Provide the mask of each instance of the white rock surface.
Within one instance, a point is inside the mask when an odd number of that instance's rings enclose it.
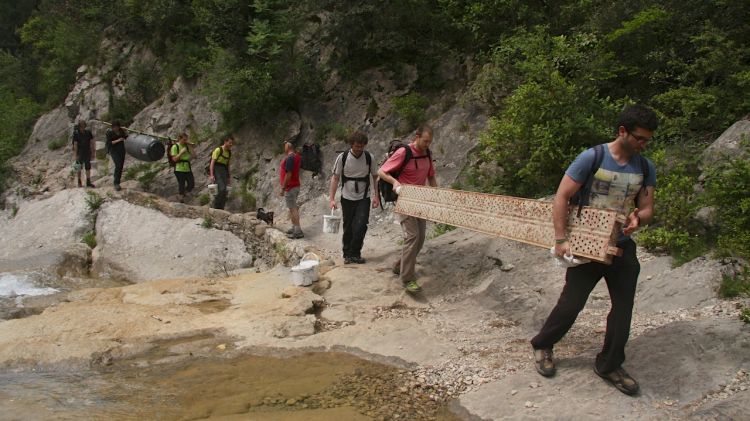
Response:
[[[95,251],[93,269],[100,277],[123,278],[133,282],[180,277],[195,277],[223,275],[232,270],[252,266],[252,257],[247,251],[243,241],[229,232],[203,228],[201,219],[170,218],[155,210],[137,206],[122,201],[104,204],[97,220],[97,247]]]

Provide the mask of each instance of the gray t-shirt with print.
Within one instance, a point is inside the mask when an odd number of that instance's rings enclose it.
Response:
[[[348,178],[354,178],[365,177],[369,174],[373,177],[377,177],[378,166],[375,162],[371,162],[370,168],[368,168],[365,151],[357,159],[349,150],[338,155],[334,163],[332,173],[342,178],[342,157],[347,154],[345,171]],[[362,181],[347,180],[342,187],[342,197],[348,200],[360,200],[367,197],[370,197],[375,187],[370,177],[370,188],[366,190],[366,182]]]
[[[653,164],[649,159],[645,160],[649,167],[647,180],[643,180],[644,171],[641,167],[641,159],[634,155],[626,164],[621,165],[614,160],[606,144],[603,149],[603,156],[601,165],[594,175],[589,202],[589,206],[598,208],[611,209],[626,215],[634,208],[634,200],[642,185],[656,187],[656,172]],[[584,184],[590,172],[595,160],[595,154],[594,149],[588,149],[579,155],[567,169],[565,173],[578,183]],[[618,242],[628,239],[628,236],[620,235]]]

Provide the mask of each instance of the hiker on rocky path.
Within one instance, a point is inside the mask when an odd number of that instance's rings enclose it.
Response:
[[[212,183],[216,183],[218,192],[214,200],[213,208],[218,209],[224,209],[228,193],[228,189],[231,184],[230,170],[231,150],[234,143],[234,139],[232,135],[228,135],[224,140],[222,145],[217,147],[212,151],[211,160],[209,167],[209,179]]]
[[[412,142],[406,147],[401,147],[388,158],[378,171],[380,179],[392,185],[397,194],[402,184],[423,185],[437,186],[434,166],[429,151],[429,147],[433,139],[433,130],[431,126],[424,124],[417,129]],[[399,215],[404,241],[400,259],[393,266],[393,271],[398,274],[405,289],[409,292],[418,292],[422,289],[417,282],[415,268],[417,255],[423,246],[426,234],[426,220],[406,215]],[[389,174],[402,168],[396,179]],[[410,148],[411,154],[407,154],[406,148]]]
[[[360,264],[365,263],[365,259],[361,257],[361,250],[368,227],[370,207],[375,208],[379,207],[379,198],[377,190],[377,165],[373,165],[371,154],[365,150],[368,140],[367,135],[360,131],[356,131],[347,138],[351,150],[339,154],[334,163],[329,191],[329,198],[331,210],[336,208],[335,196],[340,182],[342,186],[341,191],[341,203],[343,222],[343,229],[342,246],[345,264],[355,263]]]
[[[292,226],[286,233],[288,238],[295,239],[303,238],[304,234],[301,228],[300,221],[299,206],[297,203],[301,183],[299,178],[301,165],[301,155],[297,153],[293,144],[288,139],[283,142],[285,155],[281,162],[280,171],[280,181],[281,187],[280,196],[284,196],[286,205],[289,210],[289,215]]]
[[[125,148],[125,141],[128,136],[127,131],[122,128],[119,121],[114,121],[106,133],[106,149],[112,159],[114,166],[113,182],[115,190],[119,191],[121,188],[120,184],[123,171],[126,151]]]
[[[188,142],[188,135],[182,132],[178,137],[177,143],[171,146],[171,155],[174,161],[174,173],[178,183],[178,189],[181,202],[185,202],[186,194],[193,190],[195,183],[191,165],[192,153],[191,143]]]
[[[540,331],[531,341],[534,353],[536,371],[549,378],[557,373],[553,357],[553,347],[569,330],[584,307],[590,293],[603,276],[606,281],[611,301],[603,347],[596,357],[594,368],[595,373],[624,393],[632,396],[639,392],[639,384],[620,366],[625,360],[625,347],[629,337],[634,299],[640,266],[636,256],[636,246],[630,236],[636,229],[649,223],[653,218],[656,178],[653,163],[641,156],[658,125],[657,115],[643,104],[625,107],[618,119],[616,137],[613,141],[581,153],[567,169],[555,195],[552,215],[555,233],[555,254],[560,257],[570,254],[570,245],[566,236],[569,204],[576,194],[580,204],[615,210],[628,216],[616,245],[623,251],[622,256],[614,257],[611,265],[595,262],[567,268],[564,288],[558,301]]]
[[[77,182],[78,187],[82,187],[81,169],[85,169],[87,187],[95,187],[91,181],[91,161],[93,160],[96,149],[95,142],[91,131],[86,128],[86,121],[80,120],[74,129],[72,139],[73,157],[76,162]]]

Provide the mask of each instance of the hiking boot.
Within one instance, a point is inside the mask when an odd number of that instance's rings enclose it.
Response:
[[[346,257],[344,258],[344,262],[345,264],[349,264],[356,263],[354,262],[352,257]]]
[[[300,231],[298,232],[292,232],[292,233],[287,235],[288,238],[293,239],[299,239],[304,238],[304,233]]]
[[[609,373],[603,374],[599,372],[596,366],[593,367],[596,374],[625,394],[630,396],[635,395],[639,392],[639,386],[636,380],[634,379],[621,367]]]
[[[422,289],[417,282],[413,280],[406,283],[404,285],[405,290],[410,293],[417,293],[423,290]]]
[[[285,231],[285,234],[289,235],[294,234],[295,230],[294,231],[294,227],[292,227]]]
[[[534,353],[535,365],[536,371],[543,376],[548,377],[554,376],[556,372],[556,368],[553,359],[553,353],[552,349],[534,349]]]
[[[114,187],[114,188],[116,191],[120,191],[121,190],[121,186],[118,184],[117,183]]]
[[[95,188],[95,185],[89,181],[87,179],[86,186],[86,187],[93,188]]]
[[[356,257],[351,257],[352,263],[361,264],[367,263],[366,262],[366,260],[360,256],[354,256]]]

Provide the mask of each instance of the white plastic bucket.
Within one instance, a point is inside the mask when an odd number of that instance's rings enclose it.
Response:
[[[318,280],[318,268],[319,262],[314,260],[302,260],[300,264],[291,268],[292,276],[292,281],[295,286],[308,286]]]
[[[218,185],[214,183],[215,184],[208,184],[207,189],[208,187],[208,191],[211,196],[216,196],[216,195],[218,191]]]
[[[331,215],[323,215],[323,233],[329,233],[334,234],[338,233],[342,218],[339,215],[335,215],[332,210]]]

